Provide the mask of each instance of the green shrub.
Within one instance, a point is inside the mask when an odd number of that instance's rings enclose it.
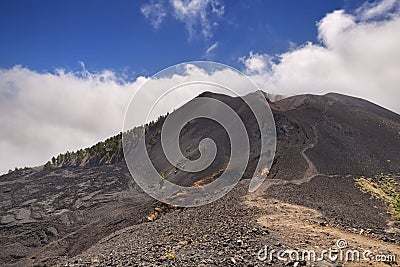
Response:
[[[392,214],[392,218],[397,221],[400,221],[400,195],[398,191],[398,184],[396,180],[390,174],[386,175],[380,174],[382,175],[377,175],[373,178],[369,178],[361,177],[356,179],[356,185],[358,185],[363,192],[371,194],[372,197],[381,201],[385,204],[387,208],[389,213]]]

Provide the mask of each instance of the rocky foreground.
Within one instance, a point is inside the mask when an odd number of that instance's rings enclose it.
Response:
[[[78,256],[60,263],[59,266],[307,266],[363,266],[369,262],[332,262],[328,259],[314,262],[308,262],[300,258],[296,259],[279,260],[276,255],[265,257],[264,250],[266,246],[271,250],[275,251],[292,249],[305,250],[313,249],[319,251],[323,249],[336,248],[336,240],[343,239],[348,241],[349,249],[370,250],[376,255],[380,254],[389,255],[400,255],[400,248],[396,239],[383,233],[375,233],[373,229],[353,228],[345,228],[338,225],[319,211],[301,206],[283,202],[271,197],[247,193],[248,181],[243,181],[226,196],[211,204],[197,208],[173,209],[153,221],[129,227],[114,233],[104,238],[97,244]],[[382,264],[378,262],[371,262],[370,266],[397,266],[397,262],[389,262]]]

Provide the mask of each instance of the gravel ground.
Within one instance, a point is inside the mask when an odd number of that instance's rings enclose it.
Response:
[[[261,214],[259,209],[246,206],[243,200],[248,185],[247,181],[243,181],[226,196],[215,202],[202,207],[171,210],[165,215],[154,221],[130,227],[107,237],[99,242],[99,244],[60,266],[225,266],[229,265],[250,266],[256,266],[262,264],[257,258],[257,252],[266,245],[278,248],[283,247],[266,228],[257,223],[257,217]]]

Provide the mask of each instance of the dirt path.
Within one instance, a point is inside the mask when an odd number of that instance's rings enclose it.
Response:
[[[371,251],[373,256],[382,255],[390,257],[394,254],[396,258],[400,256],[400,247],[394,244],[387,243],[377,239],[373,234],[358,233],[346,231],[329,225],[324,222],[322,214],[315,210],[305,207],[282,202],[275,199],[259,199],[255,200],[247,200],[246,204],[252,207],[257,207],[268,214],[259,217],[257,221],[260,225],[265,226],[270,232],[274,232],[282,241],[282,245],[288,249],[307,250],[315,250],[317,254],[324,249],[328,250],[332,248],[338,249],[335,243],[339,240],[345,240],[348,245],[343,251],[356,250],[360,252],[360,256],[366,250]],[[399,266],[392,262],[379,262],[372,259],[367,262],[360,257],[360,262],[343,262],[343,266],[390,266],[388,265]],[[336,265],[331,265],[326,261],[322,261],[313,266],[338,266]]]
[[[313,163],[306,154],[306,152],[310,149],[314,148],[315,145],[318,144],[319,139],[317,130],[316,128],[319,122],[319,121],[312,126],[312,130],[314,138],[314,142],[311,143],[307,146],[301,151],[301,154],[306,161],[308,165],[308,167],[304,174],[303,179],[295,180],[294,183],[296,184],[300,184],[306,182],[308,182],[320,174]]]
[[[314,141],[304,148],[300,153],[307,163],[308,166],[303,176],[303,178],[294,180],[272,179],[266,179],[260,187],[253,193],[249,194],[249,200],[254,200],[260,198],[269,187],[273,186],[291,184],[299,185],[310,181],[317,176],[325,174],[319,173],[314,164],[309,158],[306,154],[307,150],[314,148],[315,145],[318,144],[318,133],[316,128],[320,120],[312,126],[312,130],[314,138]],[[338,175],[328,175],[330,178]]]

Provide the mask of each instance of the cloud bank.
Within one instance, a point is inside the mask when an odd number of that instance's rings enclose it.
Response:
[[[250,75],[262,89],[274,93],[288,95],[307,93],[322,94],[330,92],[337,92],[365,98],[399,113],[400,85],[400,14],[396,7],[400,1],[385,0],[377,3],[368,4],[368,9],[364,4],[355,15],[349,14],[342,10],[338,10],[328,14],[317,24],[319,43],[307,43],[291,51],[275,56],[250,52],[249,56],[240,59],[244,64],[246,73]]]
[[[100,73],[91,73],[85,70],[79,73],[66,72],[59,70],[54,73],[39,73],[19,66],[9,69],[0,69],[0,123],[2,127],[0,134],[0,173],[3,173],[14,167],[34,166],[43,164],[53,156],[66,151],[70,151],[85,147],[119,132],[122,127],[122,119],[127,105],[133,91],[139,87],[147,78],[141,77],[131,83],[124,83],[112,72],[107,70]]]

